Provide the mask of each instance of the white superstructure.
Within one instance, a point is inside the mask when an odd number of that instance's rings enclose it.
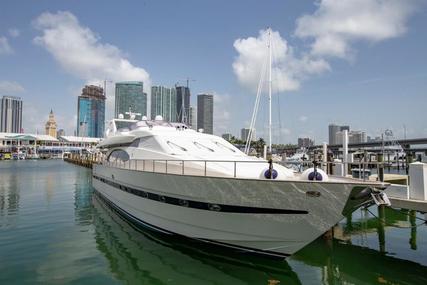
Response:
[[[283,166],[260,159],[248,156],[220,137],[197,132],[188,128],[184,124],[165,123],[159,117],[157,121],[112,120],[107,131],[108,136],[98,146],[106,151],[106,160],[100,165],[95,165],[93,171],[93,186],[105,200],[132,221],[169,234],[176,234],[208,242],[245,250],[280,256],[288,256],[302,248],[338,222],[348,213],[353,211],[361,205],[372,201],[370,193],[377,193],[386,186],[382,183],[368,182],[340,177],[328,177],[323,171],[310,169],[299,175]]]

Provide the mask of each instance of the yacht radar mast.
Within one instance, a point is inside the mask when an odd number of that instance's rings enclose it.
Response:
[[[270,155],[272,151],[272,57],[271,38],[271,28],[268,29],[269,40],[268,44],[269,54],[269,144],[268,148]]]
[[[132,121],[133,120],[137,117],[135,116],[140,116],[143,114],[139,113],[133,113],[131,109],[131,106],[129,106],[129,111],[124,113],[127,115],[129,115],[129,117]]]

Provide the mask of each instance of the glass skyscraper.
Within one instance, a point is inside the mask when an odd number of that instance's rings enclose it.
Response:
[[[155,119],[156,115],[161,115],[165,121],[173,122],[177,122],[177,97],[175,88],[169,88],[161,86],[152,86],[151,91],[151,119]]]
[[[82,94],[78,98],[78,106],[77,129],[77,135],[81,137],[91,137],[100,138],[104,137],[105,121],[105,102],[106,98],[104,93],[104,89],[100,87],[92,85],[88,85],[90,86],[85,86],[82,90]]]
[[[147,94],[143,92],[143,82],[137,81],[130,81],[128,82],[120,82],[116,83],[115,94],[115,118],[119,118],[119,114],[123,114],[124,118],[129,118],[129,114],[125,114],[131,110],[132,113],[140,113],[136,117],[139,121],[142,117],[147,115]]]
[[[188,87],[182,86],[176,86],[177,100],[177,112],[178,122],[180,122],[184,123],[188,125],[190,124],[189,120],[190,114],[190,90]]]
[[[213,134],[213,95],[209,94],[199,94],[197,97],[197,129],[203,129],[204,133]]]
[[[22,110],[23,102],[20,97],[7,96],[3,96],[0,103],[0,132],[18,133],[22,133]]]

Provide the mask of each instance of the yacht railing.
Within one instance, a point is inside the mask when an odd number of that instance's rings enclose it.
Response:
[[[242,177],[245,175],[239,175],[239,165],[248,164],[264,164],[266,169],[269,167],[268,161],[241,161],[219,160],[181,160],[151,159],[133,159],[125,162],[115,161],[103,161],[101,164],[111,167],[148,172],[183,175],[207,176],[216,177],[231,177],[235,178]],[[229,170],[231,172],[228,176],[224,171]],[[209,168],[215,164],[216,168]]]
[[[263,164],[267,170],[269,166],[269,161],[241,161],[219,160],[179,160],[157,159],[132,159],[125,162],[119,161],[110,161],[104,160],[100,164],[111,167],[139,171],[169,174],[198,176],[242,178],[249,176],[244,175],[244,168],[240,167],[246,164]],[[324,171],[329,175],[333,175],[346,176],[343,172],[346,164],[349,172],[353,178],[357,178],[366,181],[372,172],[376,172],[377,176],[377,180],[383,181],[383,175],[385,166],[385,162],[302,162],[291,162],[281,161],[276,163],[292,169],[290,166],[294,165],[298,167],[297,169],[293,168],[296,172],[301,172],[306,169],[314,166]],[[230,171],[229,175],[224,171]]]

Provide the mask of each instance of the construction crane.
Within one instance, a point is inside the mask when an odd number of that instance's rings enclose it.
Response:
[[[189,123],[188,120],[189,114],[186,113],[184,95],[181,99],[181,106],[179,111],[177,115],[179,120],[180,115],[181,117],[181,123]],[[187,89],[189,89],[189,82],[195,82],[196,80],[189,77],[188,77],[185,79],[180,80],[175,84],[175,88],[176,88],[183,85],[180,85],[180,82],[185,81]]]

